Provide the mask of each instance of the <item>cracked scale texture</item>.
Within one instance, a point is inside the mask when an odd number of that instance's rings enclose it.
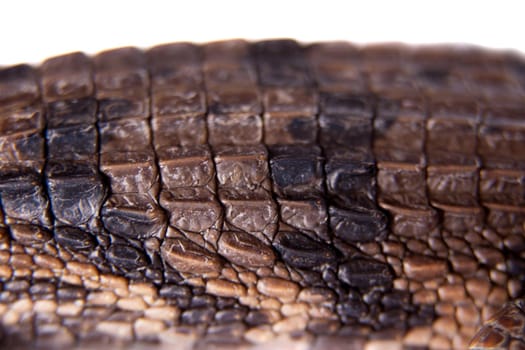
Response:
[[[250,348],[255,346],[325,348],[460,349],[525,348],[523,296],[525,277],[525,61],[516,54],[465,47],[410,47],[399,45],[354,46],[345,42],[302,45],[289,39],[250,43],[238,40],[204,44],[174,43],[143,50],[129,47],[102,52],[90,58],[79,52],[52,58],[37,67],[22,65],[0,69],[0,339],[6,346],[54,348],[94,347],[109,343],[113,346]]]

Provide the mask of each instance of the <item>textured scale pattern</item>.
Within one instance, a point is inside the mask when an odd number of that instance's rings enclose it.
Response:
[[[525,217],[525,61],[518,55],[469,47],[410,47],[391,45],[357,47],[347,43],[322,43],[303,46],[290,39],[249,43],[238,40],[199,45],[178,42],[145,50],[125,48],[102,52],[90,58],[80,52],[52,58],[37,67],[22,65],[0,69],[0,338],[6,346],[54,348],[141,344],[183,348],[249,348],[256,345],[274,347],[393,349],[465,349],[470,345],[476,349],[525,349]]]

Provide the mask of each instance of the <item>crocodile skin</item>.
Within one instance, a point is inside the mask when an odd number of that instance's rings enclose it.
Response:
[[[80,52],[48,59],[38,67],[20,65],[0,70],[0,336],[4,346],[55,348],[117,347],[150,348],[242,348],[463,349],[469,346],[476,349],[525,349],[525,252],[525,60],[515,54],[464,47],[353,46],[347,43],[299,44],[291,39],[249,43],[239,40],[205,44],[175,43],[142,50],[130,47],[103,52],[89,58]]]

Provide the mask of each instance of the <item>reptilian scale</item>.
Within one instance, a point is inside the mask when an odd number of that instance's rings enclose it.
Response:
[[[300,44],[289,39],[249,43],[238,40],[200,45],[177,43],[147,49],[121,48],[90,56],[74,53],[49,59],[37,67],[22,65],[0,69],[0,318],[2,343],[7,347],[80,348],[110,343],[128,348],[202,348],[423,349],[465,349],[470,345],[477,349],[524,349],[525,203],[525,60],[517,54],[463,46],[409,47],[398,45],[355,46],[345,43]]]

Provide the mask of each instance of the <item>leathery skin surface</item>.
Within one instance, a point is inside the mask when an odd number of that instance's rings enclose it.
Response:
[[[37,67],[22,65],[0,69],[0,339],[7,348],[99,348],[105,346],[132,348],[157,348],[438,349],[502,349],[525,349],[525,303],[525,60],[517,54],[454,46],[414,47],[399,45],[356,46],[340,42],[303,45],[288,39],[252,43],[236,40],[205,44],[175,43],[144,50],[128,47],[103,52],[91,57],[78,52],[49,59]]]

